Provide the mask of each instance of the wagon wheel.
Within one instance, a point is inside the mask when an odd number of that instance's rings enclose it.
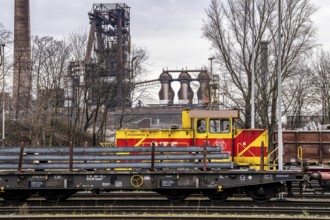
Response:
[[[182,201],[183,200],[189,196],[189,193],[185,192],[180,192],[177,190],[173,190],[169,191],[166,195],[167,199],[174,202]]]
[[[48,190],[46,191],[42,191],[38,192],[39,195],[43,197],[48,201],[63,201],[67,199],[73,194],[77,191],[69,190]]]
[[[1,196],[4,200],[12,202],[23,202],[28,199],[31,195],[32,193],[28,191],[24,191],[18,190],[17,191],[13,190],[14,191],[7,191],[1,194]]]
[[[213,190],[204,190],[203,189],[202,194],[207,197],[213,201],[221,202],[226,200],[228,197],[232,196],[233,192],[230,190],[226,190],[219,192],[221,191]]]
[[[276,196],[277,194],[276,185],[274,184],[266,184],[268,185],[253,186],[247,187],[245,190],[246,194],[251,197],[254,201],[262,203],[262,202],[266,202],[270,200],[271,198]]]
[[[178,202],[183,200],[189,196],[191,194],[188,191],[184,190],[178,190],[172,189],[174,190],[162,190],[157,192],[167,197],[167,199],[173,202]]]

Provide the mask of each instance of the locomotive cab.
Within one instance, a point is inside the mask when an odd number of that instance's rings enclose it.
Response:
[[[184,128],[193,130],[193,140],[195,146],[220,146],[223,152],[228,152],[232,155],[230,160],[234,162],[237,167],[244,167],[260,169],[260,164],[267,164],[268,160],[267,156],[268,152],[268,132],[264,129],[240,129],[235,127],[235,120],[239,119],[239,110],[194,110],[188,111],[182,111],[182,124]]]
[[[183,121],[182,124],[189,124],[189,129],[193,130],[194,145],[199,146],[209,145],[212,146],[221,146],[225,151],[226,144],[224,140],[233,138],[233,121],[235,117],[238,117],[238,111],[234,111],[230,112],[226,111],[189,111],[189,119],[183,115],[183,120],[191,120],[191,123],[186,123]]]

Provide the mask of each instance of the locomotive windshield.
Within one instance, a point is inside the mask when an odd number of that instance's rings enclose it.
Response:
[[[197,120],[197,127],[198,133],[205,133],[206,131],[206,120],[204,119],[201,119]]]
[[[210,133],[229,133],[230,131],[230,123],[229,119],[210,119],[210,127],[209,129]]]

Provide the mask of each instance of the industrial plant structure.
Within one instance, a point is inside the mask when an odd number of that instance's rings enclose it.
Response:
[[[131,94],[133,86],[132,76],[130,22],[130,7],[123,3],[100,3],[93,4],[92,9],[88,14],[90,22],[90,28],[85,56],[83,60],[72,61],[68,66],[67,75],[65,79],[65,88],[54,98],[60,100],[60,107],[69,108],[80,108],[87,105],[91,108],[100,107],[105,112],[119,108],[131,109],[132,105]],[[161,114],[157,106],[145,109],[137,113],[137,119],[141,119],[145,114],[154,115],[153,113],[160,113],[163,118],[151,119],[161,123],[168,113],[171,118],[174,114],[179,116],[182,109],[188,106],[199,105],[207,105],[210,100],[211,93],[210,88],[212,76],[205,70],[184,70],[164,70],[157,79],[150,80],[147,82],[160,82],[161,86],[159,93],[159,104],[164,110]],[[22,110],[29,109],[31,101],[31,92],[32,78],[30,20],[29,5],[29,0],[15,0],[15,14],[14,71],[13,94],[13,107],[16,112],[17,117]],[[180,82],[180,87],[176,95],[171,85],[173,81]],[[193,81],[199,82],[199,87],[197,92],[192,90],[191,83]],[[44,97],[46,93],[38,90],[38,97]],[[191,73],[197,73],[199,77],[192,77]],[[145,82],[134,82],[134,85],[142,84]],[[174,104],[174,99],[177,94],[178,101]],[[179,73],[177,79],[171,75]],[[198,101],[194,103],[194,95]],[[56,99],[54,102],[59,103]]]
[[[32,82],[31,74],[32,70],[31,55],[31,44],[30,23],[29,0],[15,0],[15,17],[14,40],[14,63],[13,86],[13,106],[15,110],[16,114],[16,118],[21,110],[27,109],[31,99],[31,88]]]
[[[107,108],[122,107],[127,107],[131,106],[130,95],[131,68],[130,65],[130,9],[126,4],[108,3],[110,4],[94,4],[90,13],[88,13],[90,21],[90,29],[85,58],[84,60],[71,63],[68,70],[68,75],[67,84],[70,88],[66,96],[66,106],[69,107],[73,104],[72,100],[75,98],[78,87],[84,84],[88,89],[88,105],[103,105]]]
[[[160,105],[174,105],[174,95],[175,97],[174,91],[171,85],[172,81],[177,81],[180,83],[180,87],[178,91],[178,103],[176,104],[183,105],[193,105],[194,92],[191,87],[190,82],[195,81],[199,82],[199,88],[197,91],[198,104],[204,103],[207,99],[209,102],[210,92],[210,88],[211,76],[207,71],[202,69],[203,70],[163,70],[159,77],[159,80],[161,84],[161,88],[159,94]],[[192,78],[190,73],[194,72],[198,72],[199,74],[197,78]],[[174,73],[180,73],[177,79],[174,79],[171,74]]]

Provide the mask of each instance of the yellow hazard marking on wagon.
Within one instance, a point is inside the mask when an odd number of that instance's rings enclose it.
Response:
[[[115,143],[113,142],[100,142],[100,145],[103,147],[115,147]]]
[[[132,186],[136,188],[141,187],[144,181],[142,176],[140,175],[134,175],[132,176],[130,181]]]
[[[145,138],[141,138],[139,142],[134,145],[136,146],[140,146],[141,144],[146,138],[144,137]]]

